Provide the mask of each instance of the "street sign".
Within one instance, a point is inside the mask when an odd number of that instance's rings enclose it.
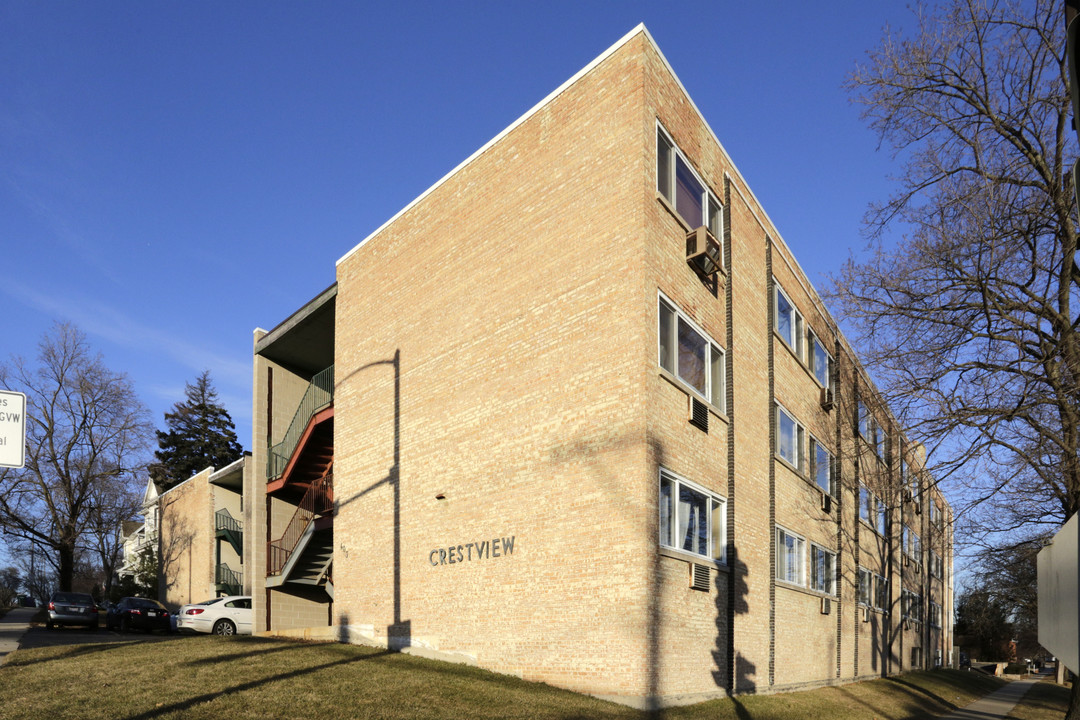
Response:
[[[25,460],[25,417],[26,399],[24,394],[12,391],[0,390],[0,467],[20,468],[24,466]]]
[[[1037,557],[1038,637],[1040,644],[1057,658],[1071,671],[1080,671],[1080,594],[1078,584],[1080,565],[1080,534],[1078,534],[1080,515],[1073,515],[1056,534],[1050,544],[1040,550]]]

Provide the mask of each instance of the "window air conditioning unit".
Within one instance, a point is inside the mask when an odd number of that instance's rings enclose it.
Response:
[[[821,597],[820,611],[822,615],[829,615],[831,612],[831,599],[827,597]]]
[[[870,622],[871,618],[871,608],[866,606],[863,610],[863,622]]]
[[[910,489],[905,488],[903,492],[903,497],[904,501],[911,502],[913,499],[913,495]]]
[[[820,405],[824,410],[829,411],[834,407],[834,394],[832,388],[822,388],[820,394]]]
[[[915,501],[914,505],[914,509],[916,514],[919,515],[921,514],[921,503]]]
[[[829,513],[831,512],[832,500],[832,496],[827,493],[822,492],[821,501],[821,507],[824,512]]]
[[[704,225],[686,234],[686,259],[689,265],[701,276],[706,278],[716,273],[722,265],[722,250],[718,241]]]
[[[709,567],[705,565],[697,563],[690,563],[690,588],[707,592],[710,587]]]
[[[904,553],[903,560],[903,566],[905,567],[909,566],[910,562],[909,556],[905,554]]]

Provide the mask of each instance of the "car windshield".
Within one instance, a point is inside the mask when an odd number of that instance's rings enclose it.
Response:
[[[91,596],[79,593],[55,593],[53,597],[53,602],[84,604],[94,604]]]
[[[218,597],[220,598],[214,598],[195,604],[202,606],[208,606],[219,602],[225,598]]]

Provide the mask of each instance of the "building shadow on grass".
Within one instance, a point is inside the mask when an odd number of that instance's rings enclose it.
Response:
[[[206,693],[180,701],[163,705],[139,714],[128,716],[125,720],[146,720],[188,710],[200,704],[207,703],[234,693],[257,689],[268,684],[302,677],[332,668],[365,662],[386,655],[389,651],[382,651],[371,654],[344,658],[314,666],[301,668],[291,671],[235,685],[216,692]]]

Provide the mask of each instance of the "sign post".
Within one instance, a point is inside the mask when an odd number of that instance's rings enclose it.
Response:
[[[25,417],[26,399],[24,394],[12,391],[0,390],[0,467],[20,468],[24,466],[25,460]]]

